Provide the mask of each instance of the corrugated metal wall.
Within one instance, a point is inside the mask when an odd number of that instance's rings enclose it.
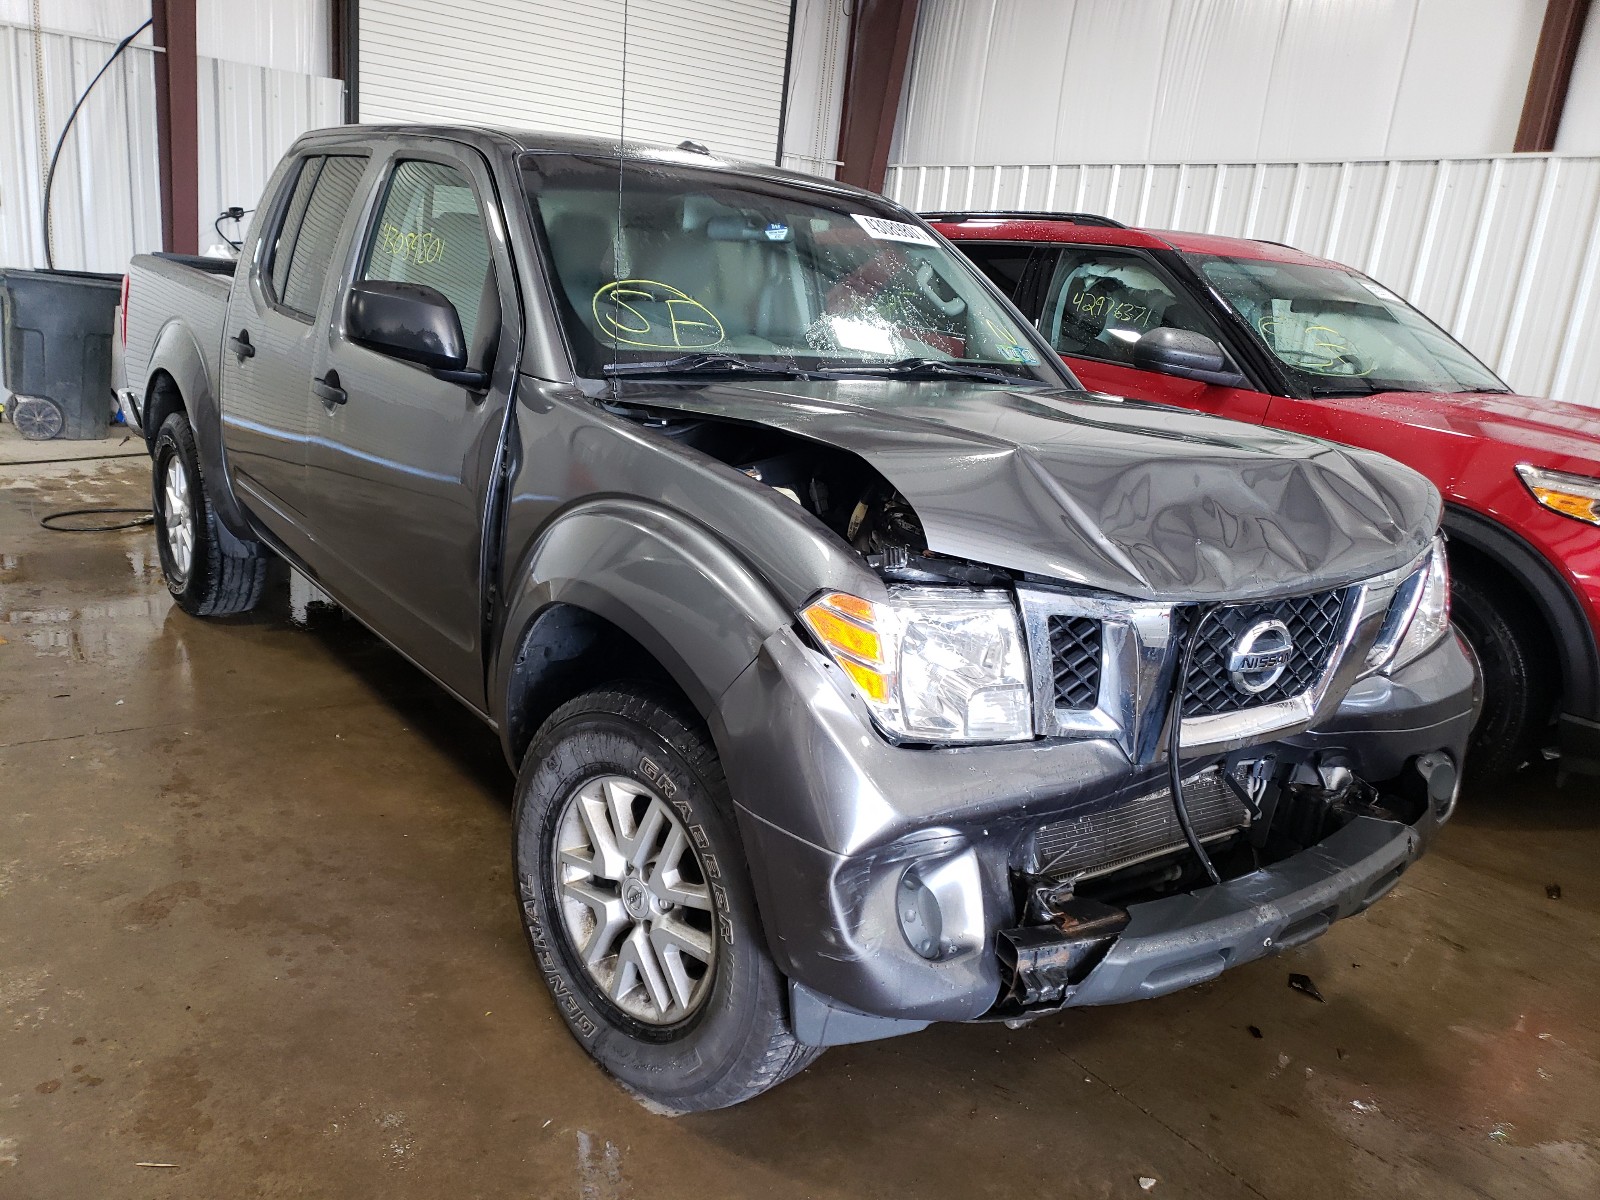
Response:
[[[1041,209],[1097,212],[1133,224],[1281,241],[1356,266],[1411,300],[1492,366],[1517,390],[1596,406],[1600,398],[1600,156],[1517,155],[1459,159],[1276,163],[1001,165],[897,165],[888,173],[887,194],[915,209]]]
[[[941,163],[1175,161],[1457,157],[1510,152],[1545,7],[1543,0],[922,0],[893,161]],[[1582,140],[1581,124],[1599,113],[1569,121],[1562,136]],[[1579,63],[1577,87],[1600,63]],[[1574,149],[1600,151],[1594,142]]]
[[[74,136],[63,151],[57,171],[52,208],[57,265],[71,269],[120,270],[134,251],[160,245],[160,221],[152,49],[131,46],[85,104]],[[66,33],[44,33],[37,43],[29,29],[0,24],[0,126],[13,132],[0,142],[0,266],[44,266],[42,207],[43,179],[57,134],[78,94],[103,64],[115,43]],[[41,76],[45,118],[41,129],[39,98]]]
[[[848,41],[850,12],[848,0],[797,0],[793,51],[782,165],[788,168],[833,179],[840,164],[837,155]]]
[[[294,139],[307,130],[340,124],[343,120],[343,83],[336,79],[201,56],[198,65],[199,210],[203,227],[199,245],[204,248],[218,240],[212,222],[218,212],[233,205],[253,210],[278,160]],[[222,231],[233,234],[234,226],[224,221]]]
[[[277,158],[300,131],[342,121],[343,84],[327,77],[327,0],[277,0],[247,7],[227,0],[202,0],[198,13],[198,48],[229,56],[202,53],[199,62],[201,247],[218,241],[210,221],[226,205],[253,206]],[[44,167],[71,106],[119,41],[148,15],[148,5],[137,0],[55,0],[40,7],[42,34],[35,41],[26,0],[0,0],[0,127],[14,132],[0,143],[0,266],[44,266],[42,207]],[[56,265],[71,269],[121,271],[131,254],[160,247],[160,212],[152,50],[147,33],[128,50],[89,97],[60,159],[52,204]]]
[[[626,5],[623,0],[603,0],[577,5],[558,0],[480,0],[476,4],[433,7],[410,0],[361,0],[360,114],[363,121],[455,121],[615,136],[623,122],[624,41],[626,36],[626,134],[631,138],[676,143],[688,137],[703,142],[719,155],[771,163],[775,152],[789,24],[789,0],[664,0]]]

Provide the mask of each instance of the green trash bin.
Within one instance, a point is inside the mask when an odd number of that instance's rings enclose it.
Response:
[[[55,270],[4,269],[0,271],[0,333],[3,337],[4,383],[11,395],[7,415],[27,436],[84,440],[106,437],[113,400],[111,375],[114,313],[120,299],[121,275]]]

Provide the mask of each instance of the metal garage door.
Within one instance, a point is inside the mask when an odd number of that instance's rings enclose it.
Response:
[[[624,0],[480,0],[436,5],[424,0],[360,0],[359,103],[361,121],[460,121],[616,135],[623,116]],[[689,137],[728,157],[771,162],[776,148],[790,8],[789,0],[636,0],[626,9],[626,136],[675,143]]]

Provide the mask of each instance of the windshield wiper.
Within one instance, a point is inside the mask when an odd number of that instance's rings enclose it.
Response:
[[[955,360],[937,360],[918,357],[910,357],[883,364],[874,363],[822,369],[819,373],[830,378],[847,377],[860,375],[906,377],[922,374],[950,378],[961,378],[1009,384],[1026,381],[1026,377],[998,368],[965,363]]]
[[[1314,384],[1308,385],[1308,389],[1312,396],[1335,398],[1365,396],[1379,394],[1387,389],[1377,386],[1369,381],[1350,376],[1350,382],[1359,386],[1318,385]]]
[[[820,378],[817,374],[794,365],[771,363],[753,363],[734,355],[720,352],[705,352],[688,354],[665,360],[638,362],[616,362],[603,365],[602,372],[609,376],[664,376],[718,374],[762,375],[807,379]]]

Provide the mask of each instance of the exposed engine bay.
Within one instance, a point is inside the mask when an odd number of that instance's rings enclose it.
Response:
[[[629,407],[615,410],[670,439],[720,460],[799,504],[855,549],[884,578],[893,582],[962,583],[980,587],[1001,584],[1014,577],[1009,572],[930,552],[922,524],[908,501],[875,469],[853,453],[805,439],[771,427]]]

